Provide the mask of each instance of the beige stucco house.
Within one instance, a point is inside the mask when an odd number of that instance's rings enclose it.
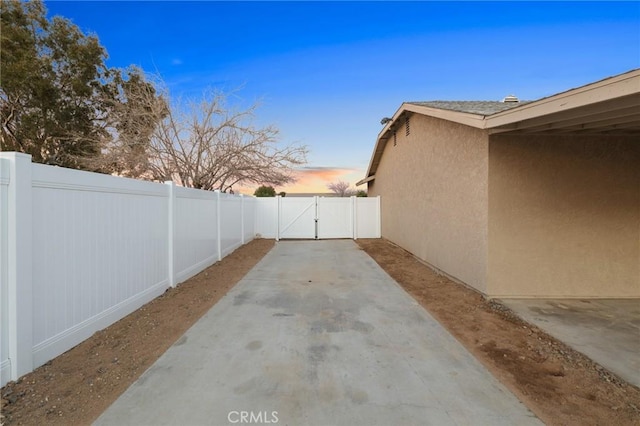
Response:
[[[379,134],[366,176],[358,185],[367,183],[369,195],[382,196],[382,236],[404,248],[435,268],[491,297],[640,298],[640,69],[629,72],[532,102],[479,102],[404,102]]]

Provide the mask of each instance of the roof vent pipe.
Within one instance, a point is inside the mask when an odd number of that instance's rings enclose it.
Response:
[[[508,95],[501,101],[504,103],[518,103],[519,101],[518,97],[517,97],[514,95]]]

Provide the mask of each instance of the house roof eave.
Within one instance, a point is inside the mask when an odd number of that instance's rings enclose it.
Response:
[[[524,103],[504,111],[486,115],[443,109],[407,102],[403,103],[389,122],[385,124],[378,136],[365,178],[362,183],[373,180],[388,139],[400,123],[402,115],[415,113],[430,116],[484,130],[489,134],[508,133],[547,133],[588,132],[636,134],[640,133],[640,69],[636,69],[562,92],[536,101]]]
[[[371,181],[375,180],[375,174],[370,176],[369,176],[355,183],[357,184],[354,185],[358,186],[362,185]]]
[[[508,131],[530,132],[537,131],[549,131],[572,128],[581,124],[594,123],[600,121],[604,122],[601,127],[607,125],[606,121],[625,114],[631,118],[625,121],[634,125],[637,115],[632,114],[640,105],[640,68],[630,71],[528,103],[516,108],[490,115],[486,119],[485,128],[492,133],[498,133]]]
[[[386,146],[386,142],[392,135],[403,115],[417,113],[423,115],[430,116],[482,129],[484,125],[484,120],[485,116],[476,114],[441,109],[413,104],[409,102],[404,102],[396,111],[390,121],[386,123],[378,135],[374,149],[370,161],[365,179],[361,180],[357,185],[373,180],[381,156]]]

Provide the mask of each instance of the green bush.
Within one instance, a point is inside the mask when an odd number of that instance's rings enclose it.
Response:
[[[259,197],[275,197],[276,193],[275,189],[271,186],[265,186],[263,185],[256,189],[254,193],[254,196]]]

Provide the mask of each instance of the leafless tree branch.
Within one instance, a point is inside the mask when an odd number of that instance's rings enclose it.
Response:
[[[278,129],[273,126],[256,127],[253,122],[256,104],[245,110],[237,110],[229,107],[227,95],[221,92],[207,93],[201,102],[187,104],[186,108],[179,103],[169,110],[151,135],[149,151],[148,174],[150,179],[161,181],[174,179],[179,185],[209,190],[219,189],[224,192],[231,190],[232,186],[240,184],[266,184],[279,186],[294,181],[293,167],[306,163],[307,147],[294,144],[283,146],[278,143]]]
[[[327,184],[327,188],[330,190],[337,196],[342,197],[347,197],[355,195],[355,191],[349,187],[349,183],[342,181],[338,181]]]

